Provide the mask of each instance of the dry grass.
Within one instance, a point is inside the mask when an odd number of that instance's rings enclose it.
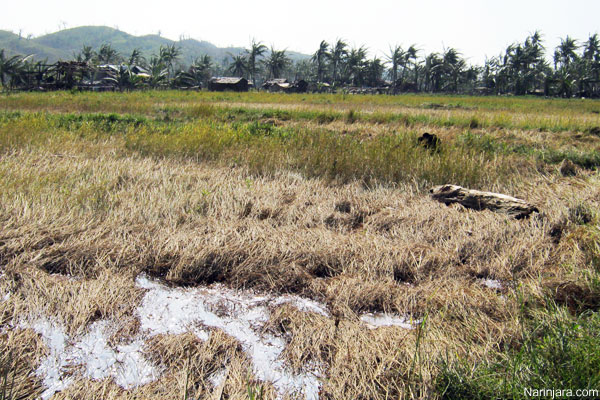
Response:
[[[102,318],[120,323],[113,342],[125,341],[138,330],[134,311],[144,294],[133,282],[142,271],[173,285],[205,285],[219,282],[233,288],[302,295],[327,303],[331,317],[301,312],[288,304],[275,308],[265,329],[283,336],[288,344],[283,355],[291,369],[300,370],[309,362],[324,366],[322,399],[436,398],[435,380],[439,372],[438,360],[450,353],[475,363],[522,339],[522,306],[536,308],[550,298],[571,308],[574,313],[600,307],[600,298],[593,276],[594,239],[585,223],[585,210],[596,210],[600,201],[600,183],[596,172],[581,171],[575,176],[563,177],[556,167],[543,166],[543,172],[499,184],[504,191],[535,203],[542,213],[522,222],[487,211],[479,212],[437,204],[423,192],[421,182],[367,186],[357,181],[341,184],[283,169],[266,174],[253,174],[244,166],[226,166],[176,157],[144,157],[124,150],[122,137],[78,138],[60,136],[39,145],[6,147],[0,158],[0,327],[0,347],[19,355],[16,373],[24,394],[41,390],[32,372],[45,352],[39,338],[32,331],[8,327],[11,322],[46,316],[63,323],[70,336],[82,335],[92,322]],[[257,382],[249,371],[250,363],[236,340],[215,329],[204,343],[191,334],[155,336],[145,347],[146,356],[164,369],[160,379],[127,392],[110,380],[96,381],[81,378],[54,398],[183,398],[187,380],[188,395],[200,399],[219,395],[208,381],[211,375],[224,367],[229,371],[219,398],[244,399],[250,385],[264,385],[266,399],[275,397],[271,384]],[[423,322],[418,329],[384,328],[369,330],[358,319],[364,311],[398,312]],[[504,289],[496,290],[483,286],[482,279],[500,280]],[[335,121],[327,129],[343,129]]]

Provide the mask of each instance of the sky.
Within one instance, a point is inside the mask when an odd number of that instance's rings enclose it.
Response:
[[[351,46],[367,46],[371,56],[385,57],[392,45],[401,45],[405,48],[413,44],[427,53],[454,46],[472,63],[483,63],[485,58],[499,55],[511,42],[522,41],[537,29],[542,32],[549,55],[567,34],[583,43],[592,34],[600,31],[600,0],[396,0],[346,1],[316,0],[290,1],[282,0],[228,1],[148,0],[144,1],[108,0],[90,2],[85,0],[29,0],[25,2],[12,1],[3,6],[0,18],[0,29],[38,36],[65,28],[89,25],[107,25],[135,35],[156,34],[175,40],[182,37],[208,41],[220,47],[231,46],[247,47],[253,37],[276,49],[287,49],[309,54],[314,53],[323,39],[331,43],[341,37]]]

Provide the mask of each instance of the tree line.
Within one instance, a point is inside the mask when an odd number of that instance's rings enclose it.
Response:
[[[138,48],[128,55],[122,55],[108,43],[97,49],[85,46],[73,56],[73,61],[95,67],[110,66],[108,75],[101,78],[123,89],[179,87],[202,87],[213,76],[233,76],[247,78],[256,87],[266,80],[278,78],[293,80],[303,79],[320,87],[327,87],[336,90],[352,87],[384,87],[391,93],[412,92],[502,94],[525,95],[530,94],[569,97],[575,96],[596,97],[600,96],[600,40],[597,33],[592,35],[582,43],[568,36],[563,38],[548,61],[542,35],[538,30],[521,42],[512,43],[497,56],[485,60],[484,65],[471,65],[457,49],[451,47],[439,52],[426,53],[416,46],[392,46],[384,57],[369,57],[366,46],[351,47],[342,38],[330,43],[324,40],[310,58],[292,61],[287,51],[268,47],[254,39],[245,51],[239,54],[230,54],[222,60],[214,60],[208,55],[201,56],[186,64],[181,59],[181,48],[175,44],[161,46],[158,52],[146,59]],[[34,77],[39,81],[52,74],[52,66],[28,56],[8,56],[4,50],[0,50],[0,82],[4,88],[17,88]]]

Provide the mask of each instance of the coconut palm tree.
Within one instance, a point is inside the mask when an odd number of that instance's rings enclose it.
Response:
[[[362,46],[358,48],[352,48],[348,55],[346,65],[346,69],[347,79],[351,80],[352,84],[356,86],[362,85],[365,81],[365,75],[367,64],[366,57],[367,51],[367,47]]]
[[[382,76],[385,69],[385,66],[381,59],[374,57],[373,59],[368,61],[366,67],[366,80],[368,85],[372,87],[376,87],[380,85],[382,80]]]
[[[160,87],[164,85],[168,79],[168,70],[162,59],[155,55],[151,57],[148,67],[149,67],[150,78],[148,83],[151,88],[156,88]]]
[[[590,95],[598,96],[598,84],[600,80],[600,40],[597,33],[590,36],[584,44],[584,49],[582,57],[585,71],[584,73],[586,81],[590,86]]]
[[[332,78],[334,86],[338,81],[338,73],[341,69],[341,65],[345,62],[346,57],[348,56],[347,45],[343,39],[337,39],[331,50],[331,57],[330,55],[332,70]]]
[[[12,81],[13,76],[18,73],[19,66],[22,60],[22,56],[16,55],[10,57],[6,55],[4,49],[0,49],[0,81],[2,88],[6,88],[6,81],[9,77]]]
[[[558,64],[560,64],[562,68],[569,68],[570,64],[575,61],[578,57],[576,51],[579,47],[576,40],[572,38],[567,35],[566,38],[562,39],[560,45],[555,49],[554,57],[555,69]]]
[[[174,62],[178,60],[181,55],[181,48],[175,46],[175,44],[170,45],[162,45],[160,46],[158,58],[166,67],[170,77],[174,75],[174,68],[173,66]]]
[[[324,74],[326,70],[326,64],[328,59],[330,59],[331,55],[329,52],[329,45],[324,39],[320,44],[318,50],[312,55],[311,61],[316,65],[317,71],[317,81],[321,83],[324,79]]]
[[[246,58],[240,54],[235,56],[230,53],[227,53],[232,57],[232,61],[227,69],[227,71],[235,76],[239,77],[243,77],[248,69],[247,67]]]
[[[600,60],[600,41],[597,32],[589,37],[588,41],[584,42],[584,47],[583,58],[590,61],[594,61],[599,62]]]
[[[109,76],[103,78],[104,81],[116,85],[120,91],[128,90],[127,91],[133,90],[140,87],[144,84],[144,78],[143,78],[135,73],[132,68],[132,65],[120,64],[116,70],[110,70]]]
[[[390,49],[390,54],[386,56],[388,63],[391,63],[391,67],[390,69],[392,83],[395,91],[398,83],[398,68],[402,65],[405,58],[405,52],[401,46],[397,45]]]
[[[114,49],[113,49],[111,45],[104,43],[100,48],[96,55],[96,58],[99,64],[116,64],[121,62],[121,58],[118,52]]]
[[[81,62],[85,62],[87,63],[93,61],[96,56],[96,52],[91,48],[93,47],[84,44],[81,50],[78,54],[74,55],[76,61]]]
[[[211,75],[211,70],[213,67],[212,58],[208,55],[203,55],[203,56],[196,58],[190,67],[188,72],[193,76],[196,82],[196,85],[202,84],[206,84],[209,79]]]
[[[457,50],[453,48],[449,48],[444,51],[442,56],[443,62],[443,72],[446,78],[450,80],[450,81],[445,88],[448,88],[451,84],[453,93],[458,91],[458,83],[460,75],[463,71],[466,66],[465,60],[461,58],[461,54]]]
[[[285,70],[291,63],[290,59],[286,56],[286,50],[282,50],[278,51],[272,47],[269,55],[264,61],[265,68],[268,72],[268,78],[280,78]]]
[[[439,91],[441,86],[444,75],[444,59],[437,53],[432,53],[427,55],[425,59],[424,73],[425,75],[425,90],[433,92]]]
[[[146,61],[142,54],[140,49],[136,47],[132,52],[128,60],[128,65],[131,66],[136,66],[134,65],[142,66],[144,65]]]
[[[263,56],[268,49],[262,42],[258,42],[254,39],[252,39],[250,49],[246,50],[247,66],[247,70],[250,77],[254,86],[256,87],[256,75],[259,71],[259,58]]]
[[[415,79],[414,83],[417,84],[418,78],[418,70],[416,62],[417,58],[418,58],[417,55],[420,50],[417,48],[415,44],[413,44],[406,50],[405,55],[405,57],[404,64],[406,68],[409,64],[412,64],[414,73]]]
[[[300,60],[293,63],[292,67],[295,80],[303,79],[309,81],[307,80],[312,80],[316,79],[316,75],[314,69],[314,64],[308,60]]]

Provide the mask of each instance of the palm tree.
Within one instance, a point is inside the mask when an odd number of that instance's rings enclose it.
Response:
[[[268,49],[265,45],[260,42],[256,42],[253,38],[251,42],[250,50],[246,50],[247,62],[247,70],[254,86],[256,87],[256,75],[259,70],[258,58],[264,55],[264,54]]]
[[[311,59],[312,62],[316,64],[317,70],[317,81],[322,83],[323,79],[323,75],[326,69],[326,61],[332,56],[329,52],[329,44],[323,40],[320,44],[318,50],[314,54]]]
[[[424,74],[425,72],[425,88],[427,91],[436,92],[440,89],[441,84],[444,73],[444,61],[438,53],[430,53],[425,59]]]
[[[115,64],[120,62],[121,58],[118,52],[109,44],[102,44],[96,56],[99,64]]]
[[[405,53],[401,46],[397,45],[390,49],[390,54],[386,56],[388,63],[392,64],[390,71],[391,71],[391,76],[392,84],[395,91],[397,86],[398,74],[398,67],[402,64],[405,57]]]
[[[136,48],[132,52],[128,60],[128,65],[130,66],[141,65],[145,64],[145,59],[142,54],[140,49]]]
[[[363,46],[357,48],[352,48],[349,53],[347,59],[347,69],[348,79],[350,79],[355,86],[359,86],[363,84],[365,80],[365,72],[367,65],[366,58],[367,50],[368,49]]]
[[[589,37],[588,41],[584,43],[584,47],[583,58],[590,61],[600,62],[600,41],[597,32]]]
[[[196,85],[201,86],[198,84],[205,84],[211,76],[211,70],[213,66],[212,60],[209,55],[203,55],[202,57],[196,58],[188,70],[189,74],[193,76],[195,81]]]
[[[278,51],[272,47],[269,57],[264,60],[264,64],[268,72],[268,77],[277,79],[281,76],[284,71],[291,63],[290,59],[286,56],[286,50],[282,50]]]
[[[412,63],[414,72],[415,80],[415,85],[417,84],[418,78],[418,70],[416,62],[417,58],[417,55],[420,50],[418,49],[417,48],[415,44],[413,44],[406,50],[405,57],[405,66],[411,63]]]
[[[461,54],[457,50],[453,48],[449,48],[445,50],[442,56],[444,69],[443,69],[445,74],[451,79],[451,83],[453,87],[453,91],[456,92],[458,91],[458,83],[459,77],[461,73],[466,66],[465,60],[461,58]]]
[[[5,56],[5,49],[0,49],[0,82],[3,89],[6,85],[6,78],[11,78],[18,72],[19,64],[21,63],[22,57],[17,55],[11,57]]]
[[[174,76],[174,72],[173,63],[179,58],[181,54],[181,48],[175,46],[175,44],[170,45],[161,45],[159,51],[158,59],[166,66],[170,76]]]
[[[576,51],[579,47],[576,40],[572,38],[567,35],[566,38],[562,39],[560,45],[556,48],[554,56],[554,62],[556,67],[557,64],[561,64],[561,68],[567,68],[568,70],[570,64],[578,58]]]
[[[600,81],[600,39],[598,38],[598,34],[593,34],[595,35],[590,36],[588,40],[585,44],[585,48],[583,56],[586,61],[589,76],[595,81],[593,85],[596,90],[591,90],[597,92],[598,81]]]
[[[227,69],[227,71],[235,76],[243,77],[248,68],[247,69],[246,59],[243,55],[239,54],[240,55],[235,56],[228,52],[232,59],[231,63]]]
[[[148,83],[152,88],[156,88],[163,85],[168,78],[168,70],[166,66],[163,61],[156,55],[151,57],[149,64],[150,79]]]
[[[90,62],[96,57],[96,53],[92,48],[92,47],[87,45],[83,45],[82,50],[77,54],[75,56],[76,61],[81,62],[86,62],[86,63]]]
[[[334,86],[337,82],[338,78],[338,73],[340,69],[341,65],[345,60],[348,55],[347,44],[341,39],[337,39],[335,44],[331,50],[331,63],[333,71],[332,77]]]
[[[299,60],[294,63],[293,66],[294,79],[297,80],[302,79],[307,80],[311,80],[315,79],[314,64],[307,60]]]
[[[557,72],[555,80],[558,84],[558,92],[561,96],[566,97],[571,97],[573,94],[573,89],[576,85],[576,82],[572,74],[565,69],[561,69],[561,70]]]
[[[384,64],[379,58],[375,57],[373,59],[367,62],[366,69],[366,75],[368,85],[372,87],[376,87],[380,85],[382,79],[381,78],[385,68]]]

